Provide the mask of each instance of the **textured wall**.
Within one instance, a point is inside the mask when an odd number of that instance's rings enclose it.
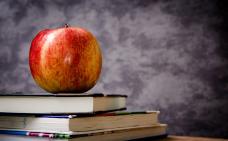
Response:
[[[146,0],[112,0],[114,1],[102,0],[84,1],[56,0],[50,1],[46,0],[36,0],[32,1],[28,0],[0,0],[0,91],[5,92],[25,91],[38,92],[42,91],[34,82],[30,74],[28,63],[28,54],[31,40],[35,36],[37,32],[45,28],[51,28],[63,26],[66,22],[71,25],[84,27],[91,31],[98,39],[102,48],[104,61],[102,73],[98,83],[90,92],[117,93],[125,94],[129,95],[128,105],[130,110],[141,110],[148,109],[161,110],[160,118],[162,122],[168,123],[170,127],[169,130],[171,134],[205,136],[228,137],[228,126],[227,122],[228,112],[228,98],[227,93],[228,89],[227,82],[228,78],[227,67],[227,62],[224,13],[226,13],[224,4],[220,1],[176,0],[172,1]]]

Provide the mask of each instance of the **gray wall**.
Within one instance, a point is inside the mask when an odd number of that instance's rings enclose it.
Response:
[[[0,91],[4,93],[20,91],[29,92],[43,92],[34,82],[31,76],[28,64],[28,54],[31,41],[38,31],[48,28],[53,28],[63,26],[66,22],[73,26],[78,26],[86,28],[92,32],[99,40],[103,53],[103,67],[101,76],[97,84],[90,92],[117,93],[129,95],[128,105],[128,109],[133,110],[161,110],[160,121],[170,124],[169,130],[171,134],[221,137],[228,137],[228,126],[227,121],[228,113],[227,82],[228,78],[227,69],[227,61],[225,36],[223,32],[222,34],[224,21],[222,5],[219,1],[177,0],[172,1],[158,0],[94,0],[90,1],[76,0],[55,0],[51,1],[45,0],[0,0]]]

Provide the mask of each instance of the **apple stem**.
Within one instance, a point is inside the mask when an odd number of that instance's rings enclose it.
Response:
[[[68,28],[70,26],[67,24],[65,24],[65,28]]]

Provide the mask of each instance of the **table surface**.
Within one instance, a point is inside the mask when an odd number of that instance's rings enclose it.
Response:
[[[163,139],[157,140],[155,141],[228,141],[228,139],[224,139],[212,138],[196,137],[192,137],[182,136],[168,136],[168,137]]]

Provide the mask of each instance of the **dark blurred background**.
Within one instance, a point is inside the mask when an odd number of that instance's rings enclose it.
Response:
[[[199,136],[220,137],[228,138],[228,64],[227,60],[228,56],[227,41],[227,5],[224,1],[218,0],[146,0],[44,0],[0,0],[0,93],[7,93],[20,91],[25,92],[44,92],[34,82],[31,76],[28,64],[28,56],[30,43],[34,36],[41,30],[48,28],[53,28],[60,27],[67,23],[73,26],[77,26],[86,28],[92,32],[99,40],[103,53],[103,67],[101,76],[97,84],[90,92],[115,93],[129,95],[128,106],[128,110],[161,110],[160,117],[161,121],[169,124],[169,130],[170,134]]]

